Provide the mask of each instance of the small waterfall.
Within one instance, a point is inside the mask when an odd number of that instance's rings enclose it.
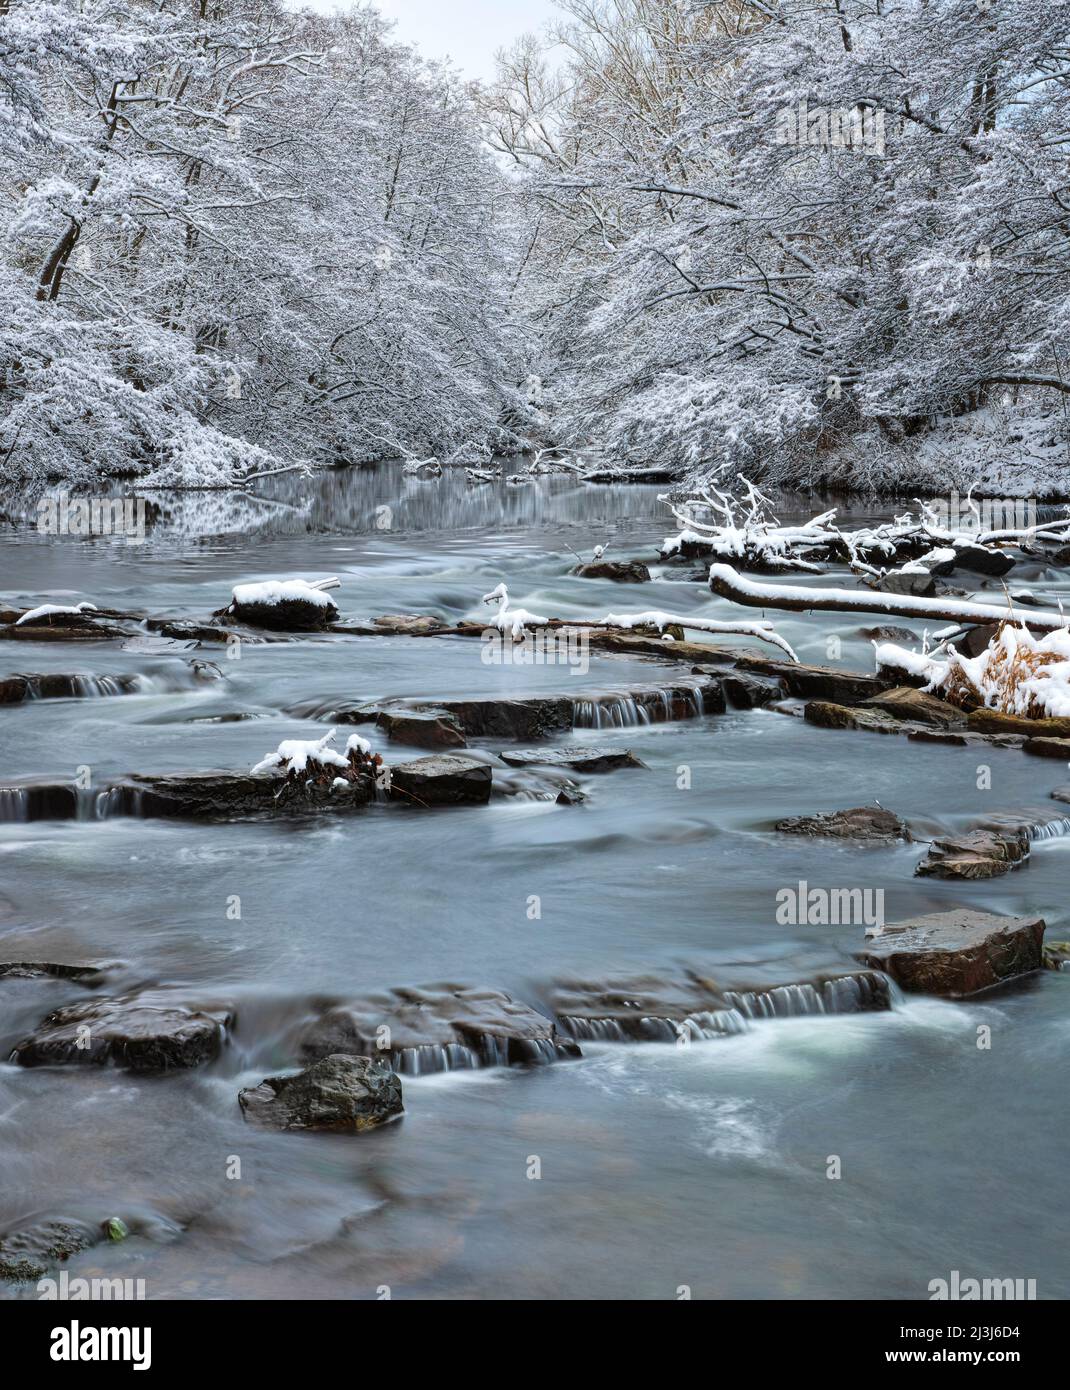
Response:
[[[1040,841],[1061,838],[1070,833],[1070,817],[1064,817],[1045,823],[1031,826],[1029,831],[1031,840]]]
[[[639,1016],[628,1020],[627,1028],[617,1019],[565,1015],[557,1019],[559,1031],[564,1035],[577,1041],[610,1042],[647,1041],[675,1043],[685,1036],[692,1040],[707,1040],[745,1032],[747,1028],[746,1020],[735,1007],[713,1011],[699,1011],[679,1021],[662,1016]]]
[[[876,972],[866,972],[813,983],[796,983],[750,991],[725,991],[723,998],[728,1007],[695,1012],[680,1020],[655,1015],[620,1018],[602,1018],[565,1014],[557,1019],[559,1031],[568,1038],[591,1042],[649,1041],[675,1043],[685,1036],[694,1041],[713,1039],[747,1032],[749,1021],[890,1009],[891,996],[887,979]]]
[[[392,1068],[403,1075],[421,1076],[450,1071],[522,1065],[547,1065],[564,1058],[578,1056],[578,1049],[570,1042],[545,1039],[523,1039],[485,1033],[480,1035],[476,1046],[457,1042],[445,1044],[423,1044],[391,1051],[389,1057]]]
[[[30,820],[29,809],[29,795],[27,789],[21,788],[0,788],[0,823],[22,823]]]
[[[810,982],[784,985],[756,991],[737,992],[727,991],[724,998],[745,1017],[751,1019],[787,1018],[814,1015],[851,1013],[891,1007],[886,981],[878,974],[857,974],[824,981],[816,986]]]
[[[705,717],[706,707],[702,686],[696,685],[625,692],[609,692],[574,700],[572,707],[572,723],[574,728],[632,728],[679,720]]]

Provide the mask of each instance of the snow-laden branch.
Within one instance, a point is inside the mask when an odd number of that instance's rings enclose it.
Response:
[[[972,625],[1006,621],[1009,615],[1008,606],[938,598],[925,598],[870,591],[831,588],[823,589],[756,582],[741,575],[731,566],[719,563],[710,566],[709,581],[712,592],[744,606],[806,612],[815,611],[879,613],[909,618],[937,619]],[[1053,630],[1065,627],[1067,621],[1064,614],[1030,608],[1028,618],[1029,626]]]
[[[609,614],[600,619],[568,619],[567,626],[574,629],[623,629],[650,627],[663,631],[671,627],[727,635],[745,635],[777,646],[793,661],[799,660],[791,647],[774,629],[770,623],[764,621],[752,622],[725,621],[671,613],[660,610],[648,610],[636,613]],[[526,628],[551,626],[551,620],[522,608],[511,609],[507,586],[503,582],[482,598],[484,603],[498,604],[498,613],[492,625],[503,633],[508,632],[514,642],[522,640]]]

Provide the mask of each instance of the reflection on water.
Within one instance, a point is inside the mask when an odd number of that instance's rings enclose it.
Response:
[[[696,1297],[926,1297],[928,1282],[950,1271],[1037,1278],[1040,1297],[1066,1297],[1066,1216],[1022,1172],[1060,1173],[1068,1136],[1063,1095],[1070,974],[1046,974],[1013,991],[964,1006],[916,999],[884,1012],[763,1018],[694,1046],[583,1042],[584,1058],[531,1071],[492,1069],[405,1080],[407,1118],[387,1131],[359,1136],[275,1136],[242,1123],[236,1091],[293,1062],[288,1039],[312,1001],[445,980],[503,990],[538,1006],[555,980],[726,968],[806,973],[858,947],[852,927],[775,926],[775,890],[796,883],[884,890],[889,919],[964,903],[1003,912],[1043,911],[1053,940],[1069,935],[1066,837],[1036,840],[1029,869],[991,883],[954,885],[912,876],[922,845],[871,851],[774,834],[776,818],[880,801],[930,835],[1042,800],[1061,775],[1012,750],[983,750],[993,790],[979,789],[977,751],[828,731],[765,709],[668,723],[591,718],[566,741],[633,748],[647,767],[585,779],[581,807],[510,798],[455,815],[371,814],[302,824],[207,826],[125,820],[0,825],[0,958],[107,961],[117,990],[166,984],[237,1010],[232,1043],[217,1065],[152,1083],[114,1072],[0,1069],[0,1230],[32,1213],[127,1220],[133,1239],[74,1258],[69,1267],[146,1278],[149,1297],[373,1297],[386,1284],[394,1296],[675,1298],[683,1285]],[[264,479],[253,494],[155,495],[145,544],[38,535],[33,498],[3,498],[1,597],[39,601],[63,592],[113,606],[201,617],[225,602],[234,582],[274,574],[339,575],[343,617],[432,611],[447,619],[487,616],[479,597],[504,579],[516,603],[566,618],[636,607],[738,618],[730,606],[651,557],[672,523],[655,487],[587,486],[565,476],[470,487],[459,473],[423,483],[388,468]],[[328,638],[247,648],[237,662],[215,653],[10,642],[0,671],[76,672],[94,691],[136,674],[128,693],[106,698],[40,700],[0,709],[0,765],[8,779],[249,766],[281,740],[325,731],[286,712],[302,701],[561,693],[590,704],[597,689],[633,689],[666,673],[636,658],[595,658],[583,679],[552,667],[483,666],[476,641]],[[5,1053],[45,1012],[86,995],[70,982],[0,978],[0,1049]],[[870,670],[873,652],[855,620],[790,613],[777,624],[804,659],[824,661],[837,635],[844,665]],[[652,562],[652,583],[627,587],[570,576],[576,556],[609,539],[613,555]],[[218,660],[224,679],[202,684],[189,671],[194,656]],[[783,498],[784,518],[809,514],[809,498]],[[843,1179],[826,1178],[828,1155],[841,1156]],[[992,1028],[992,1049],[977,1049],[978,1026]],[[227,1178],[227,1156],[241,1156],[242,1178]],[[887,514],[876,506],[855,508],[859,521]]]

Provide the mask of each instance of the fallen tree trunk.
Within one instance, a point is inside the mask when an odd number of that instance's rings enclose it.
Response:
[[[1010,605],[997,605],[937,598],[921,598],[873,591],[809,588],[761,583],[747,579],[727,564],[713,564],[709,572],[709,586],[715,594],[744,606],[804,612],[815,611],[879,613],[909,618],[930,619],[971,625],[1014,620],[1015,616]],[[1063,614],[1029,608],[1023,618],[1031,629],[1055,630],[1065,628],[1070,620]]]

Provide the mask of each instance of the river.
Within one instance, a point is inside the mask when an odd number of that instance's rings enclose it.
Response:
[[[777,818],[880,801],[924,836],[1047,798],[1062,770],[1015,750],[963,748],[819,728],[772,710],[739,710],[710,718],[577,732],[559,740],[631,748],[647,766],[586,779],[583,805],[498,796],[485,808],[211,825],[120,818],[0,824],[0,959],[113,961],[123,989],[159,985],[234,1005],[237,1022],[217,1063],[153,1079],[95,1067],[0,1069],[0,1230],[38,1214],[126,1221],[132,1237],[74,1257],[70,1273],[144,1278],[148,1298],[749,1299],[927,1298],[929,1281],[951,1275],[1036,1278],[1040,1298],[1070,1297],[1064,1250],[1070,1227],[1059,1193],[1070,1137],[1065,1101],[1070,974],[1045,972],[967,1004],[895,995],[891,1010],[751,1021],[738,1035],[688,1045],[584,1043],[578,1061],[405,1077],[405,1119],[361,1136],[274,1134],[243,1122],[236,1092],[293,1063],[285,1040],[314,998],[439,982],[492,987],[539,1006],[552,981],[772,963],[789,971],[860,946],[859,926],[776,925],[776,889],[798,883],[884,890],[889,921],[955,905],[1046,916],[1049,941],[1069,937],[1070,837],[1036,843],[1028,868],[985,884],[914,878],[920,847],[868,848],[776,834]],[[167,499],[143,542],[39,535],[10,497],[0,533],[0,596],[17,604],[74,601],[203,619],[227,602],[234,583],[268,577],[337,575],[343,617],[412,612],[484,620],[480,596],[504,580],[515,604],[563,618],[651,608],[704,616],[750,617],[655,560],[657,543],[675,527],[654,486],[583,485],[566,476],[472,487],[458,474],[420,482],[389,466],[262,481],[256,498],[197,493]],[[485,664],[472,639],[326,636],[243,647],[240,661],[208,647],[195,654],[220,665],[223,681],[191,682],[186,652],[105,644],[3,643],[3,670],[146,676],[142,693],[0,707],[0,762],[5,780],[24,778],[249,767],[282,740],[325,732],[282,711],[299,700],[588,693],[665,674],[640,658],[592,654],[590,671]],[[873,651],[850,616],[778,614],[777,627],[802,659],[837,664],[869,672]],[[71,981],[0,979],[0,1056],[50,1010],[86,995]],[[608,540],[611,556],[650,562],[655,578],[642,588],[569,576],[574,556]],[[783,518],[810,515],[808,499],[786,498]],[[0,1297],[36,1297],[33,1286],[0,1286]],[[856,505],[854,520],[891,514]],[[1046,593],[1070,590],[1048,574]]]

